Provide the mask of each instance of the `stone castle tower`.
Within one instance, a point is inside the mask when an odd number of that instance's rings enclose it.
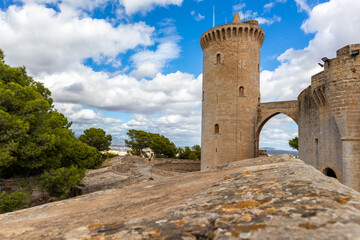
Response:
[[[213,168],[220,164],[253,157],[257,154],[256,144],[254,142],[255,131],[254,126],[256,123],[258,108],[260,101],[260,49],[264,40],[265,36],[263,29],[259,27],[257,20],[249,20],[243,23],[241,21],[238,13],[236,13],[232,23],[215,27],[205,32],[201,37],[200,43],[203,51],[203,77],[202,138],[201,142],[202,146],[202,169]]]

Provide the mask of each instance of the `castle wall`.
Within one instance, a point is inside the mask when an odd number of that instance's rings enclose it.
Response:
[[[324,63],[324,71],[312,77],[312,84],[300,94],[298,98],[299,106],[299,157],[323,172],[330,167],[336,174],[338,179],[345,184],[359,191],[360,189],[360,95],[360,60],[358,56],[352,54],[352,51],[360,49],[360,44],[347,46],[337,51],[337,57]]]
[[[299,109],[299,158],[304,160],[307,163],[324,172],[327,168],[331,168],[336,174],[339,181],[342,181],[342,177],[343,173],[342,168],[342,148],[341,137],[336,123],[327,106],[322,106],[318,99],[316,101],[317,95],[310,85],[309,87],[302,92],[298,97]]]
[[[319,159],[319,149],[316,143],[316,139],[318,139],[320,134],[319,121],[319,112],[311,92],[311,86],[302,91],[302,93],[298,96],[299,112],[298,130],[299,136],[299,159],[306,159],[306,163],[312,165],[318,169],[320,168]]]

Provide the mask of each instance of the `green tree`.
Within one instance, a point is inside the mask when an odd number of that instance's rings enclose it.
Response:
[[[1,192],[0,195],[0,214],[13,211],[29,203],[28,198],[28,194],[23,192],[15,192],[11,193]]]
[[[56,111],[53,106],[53,100],[51,97],[51,92],[40,83],[35,81],[31,77],[27,75],[25,67],[20,67],[14,68],[5,64],[3,52],[1,50],[0,55],[0,173],[9,177],[16,175],[30,175],[41,174],[44,170],[55,169],[75,165],[82,168],[89,167],[96,163],[99,157],[95,148],[91,147],[75,138],[74,134],[70,128],[71,124],[64,115]]]
[[[131,140],[125,140],[125,143],[127,147],[131,148],[131,151],[129,151],[130,154],[140,156],[145,156],[146,154],[144,151],[144,149],[149,147],[151,142],[151,134],[150,134],[146,132],[145,131],[132,129],[127,132],[127,134],[130,139]]]
[[[89,145],[90,146],[95,147],[98,151],[102,151],[109,150],[109,146],[110,146],[112,141],[112,137],[110,134],[106,135],[106,133],[103,129],[97,128],[89,128],[91,129],[86,129],[83,135],[79,136],[79,140]]]
[[[195,146],[191,146],[193,147],[191,148],[194,153],[196,154],[196,158],[197,160],[201,160],[201,149],[200,145],[193,145]]]
[[[179,153],[178,158],[181,159],[190,159],[190,155],[192,151],[190,147],[186,146],[185,148],[179,148],[179,152],[177,153]]]
[[[294,137],[293,139],[289,140],[289,146],[294,149],[298,150],[298,137]]]
[[[178,158],[181,159],[202,160],[201,159],[201,148],[199,145],[195,145],[191,148],[187,146],[183,149],[184,148],[179,148],[178,151]]]
[[[150,142],[151,142],[149,146],[152,151],[153,151],[156,158],[171,158],[175,157],[176,152],[176,148],[175,144],[170,141],[169,139],[162,135],[156,134],[150,134]]]
[[[40,176],[40,180],[39,182],[42,189],[49,193],[50,196],[57,197],[67,197],[69,193],[71,188],[78,184],[85,176],[85,169],[80,169],[74,166],[70,166],[69,168],[59,168],[55,170],[46,171]]]
[[[125,140],[126,146],[131,148],[129,154],[140,156],[147,156],[143,149],[150,148],[154,153],[155,157],[160,157],[171,158],[175,157],[177,150],[175,144],[170,141],[169,139],[162,135],[146,132],[145,131],[132,129],[127,132],[128,137],[129,136],[130,140]]]

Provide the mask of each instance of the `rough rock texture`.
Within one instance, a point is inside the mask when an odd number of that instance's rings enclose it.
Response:
[[[239,161],[210,170],[185,174],[141,183],[124,188],[93,193],[73,199],[48,204],[8,214],[0,215],[0,239],[232,239],[236,238],[249,239],[357,239],[360,235],[360,194],[341,184],[335,179],[327,177],[312,167],[287,155],[280,155]]]
[[[90,193],[97,191],[105,190],[109,189],[126,187],[127,186],[138,183],[142,181],[146,181],[150,178],[155,179],[161,178],[162,176],[155,174],[151,172],[152,164],[145,159],[135,156],[129,156],[125,157],[117,157],[112,159],[105,164],[106,166],[102,168],[93,170],[87,170],[86,176],[76,188],[74,194],[78,195]]]

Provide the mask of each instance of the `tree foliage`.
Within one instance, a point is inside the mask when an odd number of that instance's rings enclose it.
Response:
[[[1,192],[0,195],[0,214],[13,211],[29,203],[28,198],[28,194],[27,194],[23,192],[15,192],[11,193]]]
[[[112,141],[112,137],[110,134],[106,135],[106,133],[103,129],[97,128],[89,128],[91,129],[86,129],[83,135],[79,136],[79,140],[89,145],[90,146],[95,147],[98,151],[102,151],[109,150],[109,146],[110,146]]]
[[[150,144],[149,146],[150,148],[153,152],[155,157],[158,158],[174,158],[176,153],[176,148],[175,144],[170,141],[169,139],[162,135],[156,134],[150,134]]]
[[[184,148],[178,148],[178,158],[183,159],[201,160],[201,147],[199,145],[195,145],[191,148],[187,146]]]
[[[85,169],[80,169],[74,166],[70,166],[69,168],[59,168],[55,170],[45,171],[40,177],[40,187],[54,197],[67,197],[71,188],[78,184],[85,176]]]
[[[130,139],[131,140],[125,140],[125,143],[127,147],[131,148],[131,151],[129,151],[130,154],[140,156],[145,156],[146,154],[144,151],[144,149],[148,148],[150,145],[150,134],[146,132],[145,131],[132,129],[127,132],[127,134]]]
[[[0,51],[0,172],[7,177],[23,174],[30,175],[41,174],[43,171],[53,169],[75,165],[81,168],[87,168],[95,164],[99,157],[95,148],[91,147],[75,138],[74,134],[70,128],[71,124],[64,115],[56,111],[53,106],[53,100],[51,97],[51,92],[40,83],[35,81],[31,77],[27,75],[25,67],[11,67],[5,64],[4,58],[4,54]]]
[[[169,139],[162,135],[158,134],[150,133],[140,130],[133,129],[128,131],[127,135],[129,136],[130,140],[125,140],[126,146],[131,148],[130,154],[135,155],[142,156],[146,156],[144,149],[149,148],[153,151],[155,157],[171,158],[175,157],[176,152],[176,148],[175,144],[170,141]]]
[[[289,146],[294,149],[298,150],[298,137],[294,137],[293,139],[289,140]]]

